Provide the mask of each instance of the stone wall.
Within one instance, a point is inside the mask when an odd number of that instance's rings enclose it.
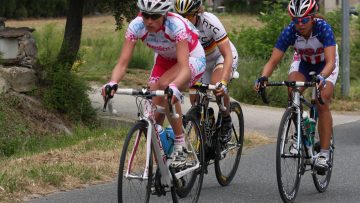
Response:
[[[36,88],[36,84],[38,80],[36,74],[36,68],[37,64],[36,61],[37,49],[35,41],[32,35],[33,29],[24,27],[20,28],[15,28],[5,27],[5,18],[0,18],[0,78],[0,93],[9,91],[10,89],[19,92],[27,92],[31,91]]]

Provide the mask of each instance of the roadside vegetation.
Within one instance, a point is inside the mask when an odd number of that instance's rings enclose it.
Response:
[[[87,91],[90,83],[103,84],[108,81],[121,49],[125,30],[115,31],[115,19],[111,16],[85,17],[80,50],[77,60],[71,67],[71,71],[63,71],[67,66],[58,68],[55,62],[61,46],[65,23],[64,19],[6,21],[7,26],[16,27],[27,26],[37,28],[34,34],[38,48],[38,57],[42,70],[42,86],[48,88],[41,88],[28,95],[43,98],[43,104],[49,112],[57,112],[71,122],[72,134],[42,132],[43,126],[29,122],[37,116],[23,117],[21,110],[21,100],[16,97],[9,97],[5,95],[0,95],[0,201],[23,201],[22,197],[32,194],[46,194],[55,190],[65,190],[79,187],[90,184],[113,180],[117,172],[119,154],[121,149],[122,141],[128,130],[128,126],[114,126],[103,125],[97,120],[96,115],[85,95],[80,93]],[[220,19],[224,22],[232,41],[239,51],[240,59],[238,70],[240,78],[232,82],[230,89],[232,97],[243,103],[263,105],[261,99],[252,89],[254,81],[259,75],[281,30],[288,24],[290,19],[284,11],[278,6],[271,13],[259,15],[219,14]],[[351,24],[352,33],[351,38],[352,46],[351,55],[351,95],[347,98],[342,98],[340,94],[341,79],[338,80],[332,109],[343,111],[360,111],[360,64],[358,60],[360,51],[360,19],[352,19]],[[137,87],[145,85],[153,62],[153,53],[139,41],[129,66],[128,73],[119,86]],[[269,88],[268,92],[271,105],[280,107],[286,105],[286,89]],[[292,56],[290,49],[285,58],[274,73],[270,80],[283,80],[287,78],[287,72]],[[262,144],[274,142],[261,135],[255,134],[245,134],[245,147],[251,147]],[[340,46],[340,12],[336,11],[326,15],[334,29]],[[59,70],[53,75],[53,69]]]

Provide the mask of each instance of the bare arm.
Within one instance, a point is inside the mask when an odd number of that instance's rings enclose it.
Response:
[[[176,48],[177,62],[175,65],[175,67],[179,69],[178,74],[173,82],[178,88],[182,90],[186,88],[186,86],[189,82],[189,80],[191,77],[191,72],[189,68],[189,52],[188,43],[186,40],[182,40],[176,44]]]
[[[124,43],[122,50],[117,63],[112,72],[111,81],[117,82],[117,83],[122,79],[126,72],[127,67],[132,56],[136,43],[136,41],[125,40]]]
[[[335,67],[335,60],[336,50],[336,46],[329,46],[324,49],[325,59],[326,63],[324,68],[321,73],[322,74],[326,77],[329,77],[333,71]]]
[[[272,73],[281,60],[284,55],[284,52],[277,48],[274,48],[272,52],[272,54],[270,58],[266,64],[265,65],[262,72],[262,76],[270,77]]]
[[[232,70],[233,58],[233,57],[229,40],[226,40],[226,41],[218,45],[218,47],[221,53],[224,58],[223,70],[222,72],[221,81],[225,81],[227,83],[229,82]]]

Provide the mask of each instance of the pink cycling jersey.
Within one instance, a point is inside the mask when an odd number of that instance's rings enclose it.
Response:
[[[154,50],[155,54],[155,63],[149,79],[149,83],[156,83],[162,75],[168,70],[174,66],[177,62],[176,47],[176,43],[187,39],[189,50],[189,66],[191,73],[191,78],[188,86],[190,86],[199,79],[204,72],[206,60],[204,51],[201,45],[198,41],[198,35],[196,29],[188,20],[183,18],[179,15],[174,13],[168,12],[163,26],[156,32],[148,32],[144,24],[143,19],[140,15],[133,20],[129,25],[128,29],[125,36],[127,40],[134,41],[141,39],[146,45]]]

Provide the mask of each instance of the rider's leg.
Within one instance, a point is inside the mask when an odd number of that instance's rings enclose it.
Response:
[[[211,76],[211,84],[215,84],[221,80],[223,69],[223,64],[217,64]],[[224,104],[226,108],[226,111],[221,111],[222,116],[224,117],[229,116],[229,112],[230,99],[229,94],[225,94],[224,97]],[[217,103],[220,104],[221,100],[220,102],[221,97],[217,97]],[[215,92],[214,90],[214,94],[215,96]]]
[[[222,116],[221,131],[221,138],[224,143],[228,143],[231,139],[232,129],[232,124],[230,114],[230,98],[229,94],[225,94],[223,97],[224,101],[224,105],[227,109],[224,111],[220,111]],[[211,82],[212,84],[216,84],[217,82],[221,81],[223,72],[223,64],[217,64],[215,67],[213,72],[211,76]],[[217,96],[216,99],[218,104],[221,104],[221,96]],[[214,92],[214,96],[216,94],[215,90]]]
[[[296,71],[292,71],[288,76],[288,80],[291,81],[306,81],[306,79],[304,75],[300,72]],[[288,97],[291,101],[291,88],[288,88]],[[304,88],[300,88],[300,90],[302,93],[305,89]]]
[[[318,121],[318,128],[320,139],[320,145],[321,149],[319,154],[317,156],[315,162],[315,166],[314,166],[317,171],[325,171],[327,170],[329,166],[327,162],[329,158],[329,152],[330,142],[332,131],[332,116],[330,110],[330,106],[329,108],[331,98],[333,94],[334,88],[334,84],[329,81],[326,82],[326,88],[321,89],[321,96],[325,104],[321,105],[317,100],[316,106],[317,104],[319,120]]]
[[[318,122],[318,127],[320,138],[320,143],[321,149],[326,150],[328,150],[330,145],[330,140],[332,132],[332,116],[330,110],[330,102],[333,95],[334,90],[334,86],[331,82],[327,81],[326,86],[326,88],[321,89],[321,96],[323,100],[326,103],[323,105],[319,104],[319,102],[317,102],[318,113],[319,117]]]

